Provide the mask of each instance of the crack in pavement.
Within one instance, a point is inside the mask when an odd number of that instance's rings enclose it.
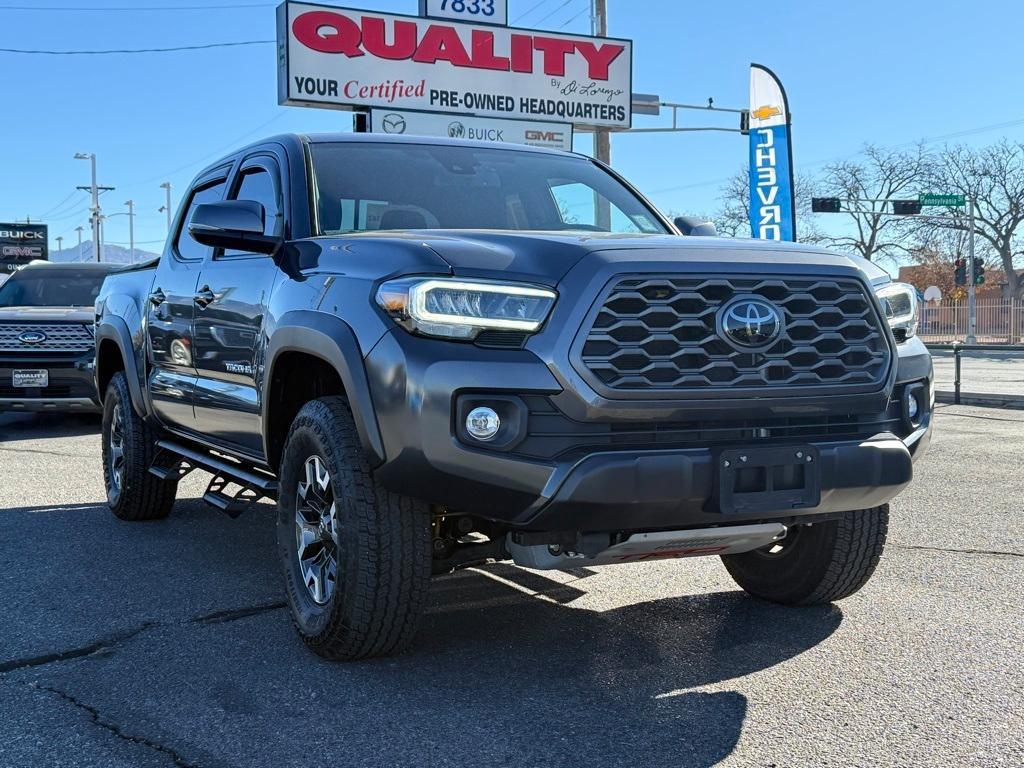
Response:
[[[907,550],[927,551],[958,554],[968,554],[994,556],[1019,557],[1024,557],[1024,553],[997,550],[967,549],[949,548],[930,546],[893,544],[894,547]]]
[[[57,688],[35,683],[29,683],[30,688],[47,692],[56,695],[66,702],[87,713],[91,718],[92,723],[101,728],[108,731],[120,739],[163,753],[173,760],[174,765],[184,768],[200,768],[197,764],[187,760],[174,749],[151,739],[127,733],[120,725],[106,718],[94,707],[79,700],[70,694]]]
[[[172,622],[145,622],[135,628],[109,636],[83,646],[34,656],[0,662],[0,674],[89,656],[116,649],[143,633],[155,628],[195,625],[209,625],[229,622],[285,608],[286,602],[277,602],[224,610],[192,617],[184,620]]]
[[[64,458],[93,458],[94,454],[90,453],[86,454],[77,454],[54,451],[40,449],[24,448],[13,448],[4,446],[0,446],[0,452],[19,453],[26,453],[59,457]]]

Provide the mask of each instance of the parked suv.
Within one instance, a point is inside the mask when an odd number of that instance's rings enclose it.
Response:
[[[104,399],[103,464],[110,507],[123,520],[161,519],[171,511],[179,478],[198,468],[213,474],[204,498],[232,515],[264,496],[277,499],[278,552],[294,623],[307,645],[328,658],[351,659],[396,652],[413,636],[431,575],[497,559],[548,569],[719,554],[738,585],[757,597],[795,606],[845,598],[869,580],[883,549],[891,499],[910,483],[913,463],[930,442],[933,404],[930,355],[915,336],[916,294],[864,260],[794,244],[686,236],[610,169],[583,156],[533,148],[408,137],[331,134],[269,138],[211,164],[190,186],[159,264],[110,277],[97,304],[97,382]]]
[[[35,262],[18,270],[0,288],[0,410],[98,412],[100,408],[94,380],[95,341],[93,336],[94,304],[104,279],[116,267],[103,264],[56,264]]]

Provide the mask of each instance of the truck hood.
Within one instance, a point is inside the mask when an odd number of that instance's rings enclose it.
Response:
[[[399,271],[407,269],[434,270],[447,267],[460,277],[493,277],[497,275],[510,279],[555,286],[580,262],[592,254],[603,261],[720,265],[770,262],[790,271],[859,271],[871,284],[888,280],[888,274],[866,260],[800,244],[733,238],[638,234],[519,232],[488,230],[411,230],[402,232],[376,231],[313,239],[314,248],[299,243],[299,265],[305,269],[325,261],[352,269],[351,256],[361,256],[378,264],[387,263]]]
[[[90,307],[2,307],[0,311],[0,321],[7,322],[68,322],[86,324],[94,322],[94,309]]]
[[[499,272],[513,279],[522,279],[554,286],[577,264],[590,254],[603,253],[604,257],[620,261],[646,261],[720,264],[727,263],[773,262],[813,271],[815,267],[858,269],[871,284],[888,280],[888,274],[866,260],[799,244],[735,238],[705,237],[686,237],[670,235],[579,233],[568,234],[531,232],[456,231],[412,232],[450,265],[455,273],[465,276],[482,276]]]

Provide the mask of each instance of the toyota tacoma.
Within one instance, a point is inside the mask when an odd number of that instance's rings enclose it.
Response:
[[[688,220],[670,221],[612,170],[587,157],[543,149],[413,137],[331,134],[274,137],[225,157],[201,172],[187,191],[160,260],[108,278],[96,306],[97,382],[103,401],[103,465],[110,508],[123,520],[153,520],[170,514],[180,479],[197,468],[211,474],[205,500],[234,516],[262,498],[276,499],[277,550],[293,622],[306,644],[328,659],[357,659],[395,652],[410,643],[433,574],[501,559],[534,569],[563,569],[701,555],[718,555],[737,584],[755,597],[795,606],[848,597],[868,581],[883,551],[891,499],[907,486],[932,434],[932,361],[916,334],[916,293],[866,261],[802,245],[699,236]]]

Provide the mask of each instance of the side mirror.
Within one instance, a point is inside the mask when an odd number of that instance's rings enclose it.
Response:
[[[282,238],[264,235],[265,212],[262,203],[246,200],[226,200],[197,206],[188,225],[189,234],[199,243],[213,247],[269,254],[273,254],[283,242]]]
[[[713,237],[717,236],[717,230],[713,222],[695,217],[687,216],[679,216],[674,219],[674,223],[683,236],[708,236]]]

